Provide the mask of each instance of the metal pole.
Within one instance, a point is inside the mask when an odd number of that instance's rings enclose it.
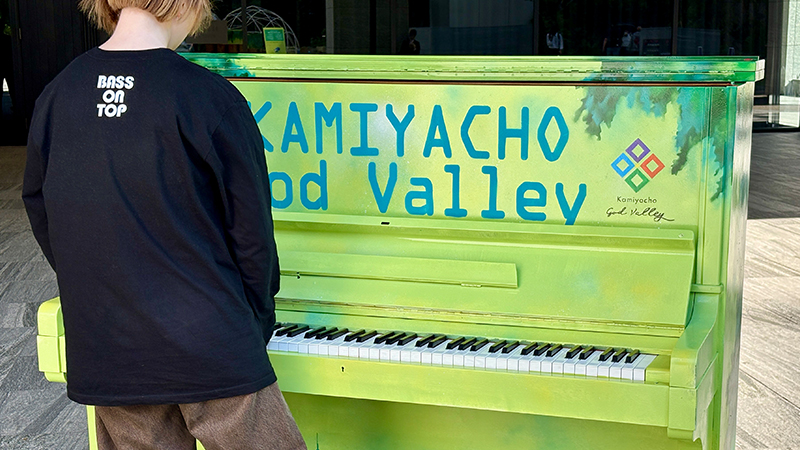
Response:
[[[671,56],[677,56],[678,50],[678,32],[680,13],[680,0],[673,0],[673,12],[672,35],[672,41]]]
[[[532,55],[539,55],[540,26],[540,0],[533,0],[533,9],[534,7],[533,16],[533,46]]]
[[[246,18],[247,0],[241,0],[240,18],[242,26],[241,32],[242,36],[242,44],[241,50],[244,54],[249,51],[248,46],[247,25],[246,22]]]
[[[369,0],[369,12],[370,16],[369,21],[369,54],[376,54],[377,52],[377,0]]]

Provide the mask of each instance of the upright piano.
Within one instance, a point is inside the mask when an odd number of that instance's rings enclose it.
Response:
[[[229,78],[247,98],[262,134],[268,164],[281,269],[281,290],[276,301],[278,322],[268,349],[282,389],[310,449],[734,449],[743,263],[754,81],[762,79],[764,64],[756,58],[579,58],[185,54],[187,58]],[[63,381],[66,368],[58,299],[43,304],[39,314],[39,366],[52,381]]]

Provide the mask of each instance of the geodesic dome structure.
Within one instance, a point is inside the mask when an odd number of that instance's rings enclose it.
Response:
[[[246,27],[248,33],[254,31],[260,33],[267,27],[279,27],[285,30],[287,52],[292,53],[297,53],[299,49],[299,43],[291,27],[280,16],[273,12],[261,7],[253,5],[249,5],[245,10],[244,16]],[[242,30],[242,19],[241,8],[237,8],[226,15],[224,19],[229,30]]]

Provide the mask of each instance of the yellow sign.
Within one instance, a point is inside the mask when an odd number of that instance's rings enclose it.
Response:
[[[286,54],[285,34],[285,30],[279,27],[273,28],[268,27],[263,29],[266,53],[269,54]]]

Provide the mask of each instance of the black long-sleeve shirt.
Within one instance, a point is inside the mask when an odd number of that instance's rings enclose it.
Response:
[[[65,328],[68,396],[79,403],[104,405],[188,403],[252,393],[276,381],[265,349],[274,321],[274,298],[279,286],[279,271],[270,210],[269,182],[263,146],[255,120],[245,99],[227,80],[189,62],[168,49],[137,51],[106,51],[94,49],[76,59],[45,90],[37,102],[30,130],[23,196],[36,239],[57,274]]]

